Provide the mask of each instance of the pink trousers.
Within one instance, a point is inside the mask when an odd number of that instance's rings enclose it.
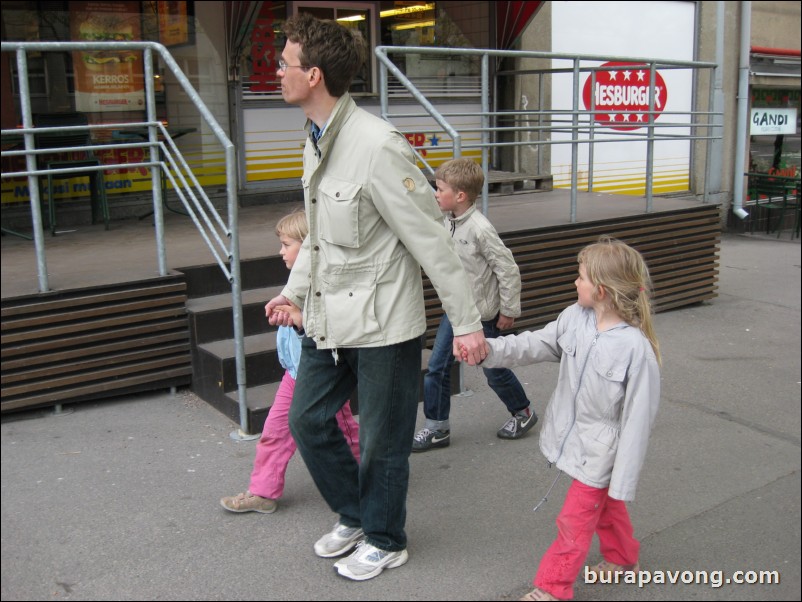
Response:
[[[288,415],[296,382],[287,370],[285,372],[266,420],[260,440],[257,445],[249,489],[251,493],[266,498],[277,499],[281,497],[284,489],[287,466],[297,447],[289,430]],[[360,460],[359,437],[359,426],[352,414],[349,403],[346,403],[337,415],[338,423],[349,444],[356,459]]]
[[[559,599],[569,600],[573,598],[574,583],[583,568],[595,532],[599,537],[601,553],[605,560],[620,565],[634,565],[638,561],[640,544],[633,536],[633,528],[624,502],[610,498],[607,490],[591,487],[574,480],[568,490],[564,504],[557,518],[558,535],[542,558],[534,580],[534,585]]]

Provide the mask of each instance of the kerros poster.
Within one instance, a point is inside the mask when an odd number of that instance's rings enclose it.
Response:
[[[144,76],[142,51],[125,49],[77,51],[73,53],[75,81],[76,110],[83,112],[96,112],[144,110]],[[140,3],[127,1],[113,2],[89,1],[71,2],[71,36],[73,40],[89,42],[129,42],[141,39]]]

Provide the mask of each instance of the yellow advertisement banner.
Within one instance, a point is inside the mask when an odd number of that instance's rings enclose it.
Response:
[[[90,50],[73,52],[76,110],[83,112],[99,112],[144,110],[144,76],[142,54],[140,50]],[[100,1],[71,1],[70,22],[71,38],[78,41],[95,42],[124,42],[141,40],[141,26],[140,3],[135,1],[104,2]]]

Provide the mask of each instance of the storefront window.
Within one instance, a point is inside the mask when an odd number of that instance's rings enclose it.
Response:
[[[357,95],[375,95],[378,91],[373,49],[378,45],[467,48],[488,47],[487,5],[477,2],[328,2],[309,1],[293,3],[293,11],[310,13],[320,19],[335,19],[342,24],[359,30],[369,43],[370,51],[369,60],[355,79],[350,91]],[[281,99],[276,68],[276,61],[283,48],[282,22],[288,17],[286,3],[265,1],[242,51],[240,65],[243,100]],[[429,56],[396,54],[391,57],[407,76],[426,93],[435,95],[474,94],[479,89],[480,65],[475,57],[453,56]]]
[[[159,2],[132,0],[83,0],[33,3],[8,0],[2,4],[3,41],[36,42],[95,41],[114,42],[153,41],[163,45],[219,123],[228,124],[228,97],[222,5],[217,3]],[[139,125],[147,116],[143,50],[118,47],[99,50],[78,49],[68,51],[27,51],[29,98],[34,126],[38,116],[77,112],[85,115],[89,125],[128,123]],[[195,170],[202,185],[225,183],[225,166],[221,164],[219,147],[189,95],[155,51],[153,55],[155,114],[179,146],[190,168]],[[146,160],[147,148],[112,148],[122,140],[137,143],[143,138],[132,125],[134,133],[126,138],[127,128],[91,128],[92,143],[110,145],[94,152],[103,164],[126,164],[130,166],[105,172],[106,195],[150,192],[152,183],[149,168],[136,165]],[[8,67],[3,69],[2,88],[3,99],[2,114],[3,130],[18,127],[22,122],[17,67],[14,52],[3,52],[3,59]],[[29,193],[25,182],[3,190],[2,202],[28,201]],[[17,156],[3,158],[4,171],[18,171],[25,158]],[[70,195],[68,191],[54,199],[60,201]]]
[[[750,149],[750,172],[768,173],[774,175],[793,177],[800,175],[800,89],[753,88],[751,92],[752,98]]]

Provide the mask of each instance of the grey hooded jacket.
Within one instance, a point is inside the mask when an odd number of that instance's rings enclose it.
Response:
[[[540,435],[540,449],[550,463],[585,485],[598,488],[609,488],[609,497],[625,501],[633,500],[660,398],[660,370],[652,346],[640,329],[623,323],[603,332],[597,332],[595,311],[574,304],[563,311],[557,319],[540,330],[487,340],[491,352],[482,364],[482,368],[519,366],[544,361],[560,361],[558,382],[546,410]]]

